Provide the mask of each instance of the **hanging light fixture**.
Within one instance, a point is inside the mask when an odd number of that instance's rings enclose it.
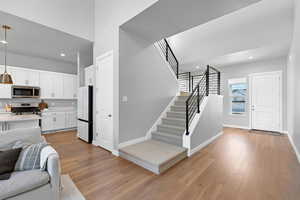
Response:
[[[13,84],[12,78],[10,74],[7,73],[7,43],[8,45],[7,38],[7,31],[11,29],[11,27],[7,25],[3,25],[2,28],[3,28],[5,33],[5,37],[4,42],[2,42],[4,45],[4,61],[5,69],[4,73],[0,75],[0,84]]]

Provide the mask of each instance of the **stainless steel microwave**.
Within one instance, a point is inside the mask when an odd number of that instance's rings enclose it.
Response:
[[[40,98],[40,89],[39,87],[23,86],[14,86],[16,85],[12,86],[12,98]]]

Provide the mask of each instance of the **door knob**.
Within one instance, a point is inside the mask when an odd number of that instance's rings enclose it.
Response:
[[[112,117],[111,113],[110,115],[109,113],[108,117]]]

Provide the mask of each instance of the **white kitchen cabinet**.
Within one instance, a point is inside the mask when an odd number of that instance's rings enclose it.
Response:
[[[41,98],[50,99],[63,99],[64,97],[63,92],[64,94],[63,87],[63,75],[58,73],[48,72],[40,72],[40,82],[41,94]]]
[[[54,117],[53,113],[43,113],[42,116],[41,125],[42,127],[42,131],[48,131],[53,130],[54,126]]]
[[[63,97],[64,90],[63,89],[63,75],[59,73],[53,73],[52,77],[53,81],[52,80],[53,86],[53,98],[62,99]]]
[[[77,127],[77,112],[66,112],[66,128],[72,128]]]
[[[54,125],[53,129],[57,130],[66,128],[66,113],[64,112],[55,112],[57,113],[53,113],[54,117],[54,122],[53,127]]]
[[[76,99],[77,97],[77,76],[75,75],[68,74],[64,74],[63,77],[63,95],[65,99]]]
[[[42,131],[52,131],[65,129],[78,127],[77,126],[77,116],[76,111],[65,112],[61,111],[63,112],[46,112],[42,114]]]
[[[87,67],[84,69],[85,75],[85,86],[93,85],[91,86],[95,85],[95,68],[92,64],[92,66]]]
[[[25,69],[12,67],[8,67],[8,71],[12,76],[13,80],[13,84],[15,85],[26,86],[39,86],[40,84],[39,80],[40,80],[39,76],[39,72],[34,70]]]
[[[12,98],[11,91],[12,93],[11,86],[10,84],[9,84],[0,84],[0,99],[8,99]]]

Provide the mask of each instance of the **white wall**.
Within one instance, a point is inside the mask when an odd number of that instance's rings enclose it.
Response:
[[[128,96],[128,102],[120,102],[119,106],[120,110],[119,125],[119,143],[127,142],[127,141],[143,137],[145,137],[148,131],[178,92],[178,82],[173,72],[164,60],[155,46],[147,41],[130,33],[120,30],[120,72],[119,88],[120,90],[120,100],[124,96]]]
[[[25,55],[9,52],[7,56],[9,66],[22,67],[32,69],[50,71],[65,73],[76,74],[77,72],[77,64],[75,63],[59,61],[59,60],[50,59],[42,57]],[[4,65],[4,54],[1,50],[0,53],[0,65]]]
[[[194,130],[191,134],[190,142],[191,142],[190,146],[192,150],[202,145],[219,134],[223,130],[222,123],[223,100],[223,96],[213,95],[209,95],[207,99],[207,102],[203,110],[201,111],[199,120]]]
[[[299,76],[300,72],[300,19],[300,2],[297,0],[295,0],[295,12],[293,40],[292,43],[289,56],[287,69],[288,85],[288,94],[287,92],[288,98],[288,132],[291,137],[296,149],[300,152],[300,125],[299,121],[300,117],[300,89],[299,91],[300,85],[300,80]],[[300,159],[300,157],[297,158]]]
[[[222,74],[221,75],[222,94],[224,98],[223,110],[224,109],[223,115],[223,119],[224,119],[223,123],[227,125],[232,125],[247,128],[249,127],[249,105],[248,103],[249,93],[247,93],[247,107],[245,115],[232,115],[230,112],[231,106],[230,102],[229,93],[228,80],[238,78],[247,78],[247,82],[249,83],[248,75],[252,73],[257,73],[275,71],[283,71],[283,120],[284,118],[283,125],[283,130],[286,131],[287,129],[287,92],[286,87],[287,89],[286,70],[286,57],[256,62],[252,62],[247,64],[241,64],[219,68]]]
[[[113,107],[113,113],[114,135],[116,139],[115,144],[115,149],[118,145],[119,129],[119,70],[119,26],[145,9],[158,0],[124,0],[120,1],[116,0],[95,0],[95,22],[94,55],[94,59],[99,56],[109,51],[113,50],[114,54],[114,67],[113,71],[114,77],[113,94],[114,98]]]
[[[94,35],[94,0],[28,0],[24,1],[14,0],[0,0],[0,10],[17,16],[52,28],[57,29],[76,36],[93,41]]]

